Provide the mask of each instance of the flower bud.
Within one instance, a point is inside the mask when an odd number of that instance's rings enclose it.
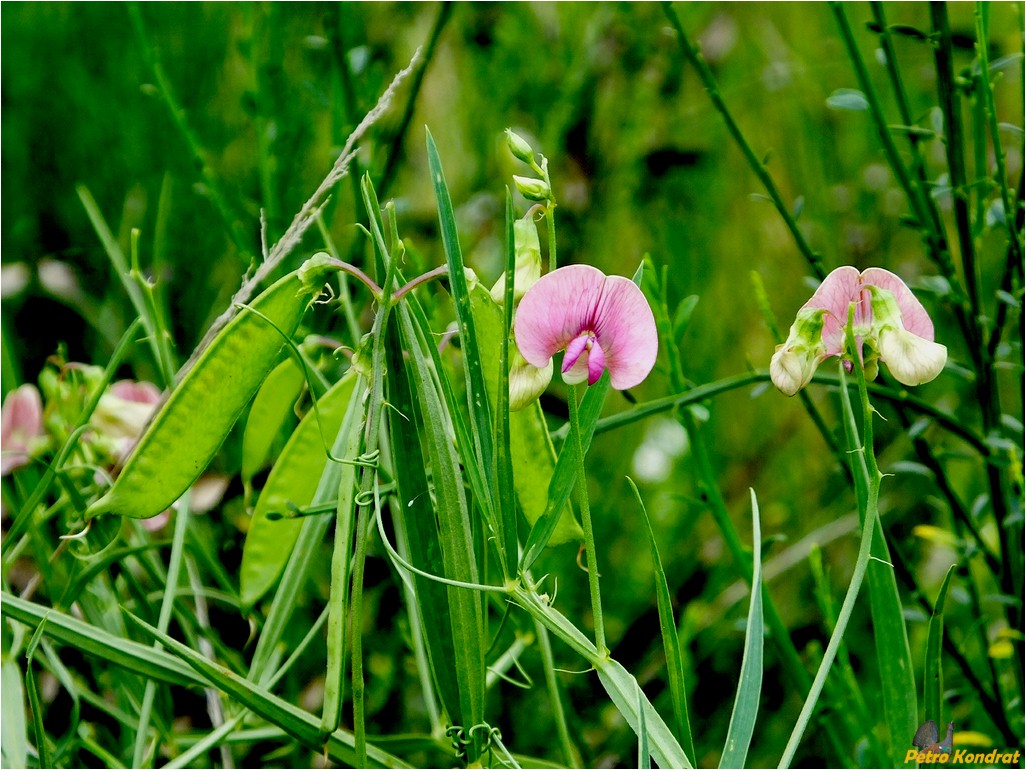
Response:
[[[519,160],[530,165],[534,162],[534,152],[528,142],[507,127],[506,132],[507,145],[512,155]]]
[[[512,339],[510,345],[511,367],[509,375],[509,411],[518,411],[526,407],[539,398],[549,385],[553,372],[553,365],[551,358],[545,367],[541,368],[534,367],[523,358]]]
[[[546,201],[550,199],[551,195],[551,191],[548,185],[542,180],[533,178],[514,175],[513,178],[514,183],[520,193],[527,199],[537,201]]]
[[[514,302],[518,302],[530,287],[541,278],[541,250],[537,227],[531,219],[518,219],[514,223],[515,259]],[[502,305],[505,300],[505,271],[490,291],[491,297],[497,304]]]

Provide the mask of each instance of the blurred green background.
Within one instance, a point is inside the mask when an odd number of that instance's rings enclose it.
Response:
[[[140,229],[140,259],[164,293],[182,360],[230,298],[260,247],[260,211],[273,244],[330,167],[350,131],[417,48],[439,33],[418,94],[407,84],[361,146],[359,168],[370,172],[382,199],[394,199],[411,261],[425,268],[444,263],[424,149],[424,125],[431,127],[444,162],[467,260],[490,283],[500,273],[503,189],[518,170],[505,148],[502,130],[511,125],[549,158],[556,197],[560,263],[581,262],[629,276],[646,253],[668,273],[671,311],[688,294],[700,298],[682,345],[685,374],[697,384],[768,365],[775,343],[755,300],[749,273],[759,272],[783,331],[815,285],[809,269],[684,58],[659,5],[638,3],[422,4],[145,4],[135,10],[116,4],[19,3],[2,6],[2,92],[3,392],[34,377],[61,343],[71,359],[103,365],[133,314],[75,190],[87,187],[127,253],[131,229]],[[938,340],[949,346],[950,369],[916,394],[969,425],[978,426],[964,346],[918,233],[901,223],[908,205],[887,164],[867,112],[830,109],[826,99],[837,89],[858,87],[829,9],[820,3],[705,3],[678,5],[682,25],[699,44],[740,127],[800,217],[799,224],[828,270],[843,264],[886,267],[908,280],[936,320]],[[637,479],[657,526],[664,565],[682,612],[690,662],[689,698],[700,764],[715,764],[726,730],[740,663],[747,601],[697,483],[684,430],[666,415],[596,438],[588,463],[613,654],[658,696],[662,658],[644,531],[624,475]],[[827,636],[804,558],[810,541],[820,541],[838,598],[849,578],[857,547],[853,494],[800,404],[764,387],[731,392],[707,404],[704,432],[723,494],[742,534],[750,531],[749,486],[760,495],[771,591],[798,647],[811,661]],[[957,551],[912,531],[919,524],[949,527],[950,515],[896,419],[879,423],[878,450],[886,478],[880,507],[896,555],[931,599]],[[379,552],[370,666],[376,731],[423,729],[417,711],[397,694],[414,687],[406,646],[393,630],[398,595]],[[1000,62],[996,95],[1012,183],[1023,173],[1022,5],[992,5],[991,61]],[[591,764],[631,763],[634,738],[588,676],[567,676],[572,725]],[[774,764],[803,700],[782,674],[768,645],[767,674],[750,764]],[[545,755],[549,741],[544,696],[502,685],[501,727],[516,751]],[[937,92],[930,44],[905,34],[894,39],[917,125],[937,127]],[[926,434],[968,504],[986,491],[980,467],[958,442],[931,425]],[[366,218],[347,179],[334,192],[325,217],[340,252],[363,255],[363,240],[353,224]],[[560,575],[559,603],[573,619],[587,615],[587,588],[570,546],[547,555],[544,568]],[[864,3],[844,6],[892,122],[899,122]],[[858,606],[848,644],[870,704],[876,684],[867,606]],[[958,727],[997,736],[956,670],[949,670],[946,688]],[[990,310],[1005,258],[1007,231],[994,226],[981,237],[982,291]],[[953,2],[949,8],[956,45],[956,73],[973,62],[973,5]],[[950,218],[942,141],[926,141],[929,177],[942,210]],[[203,524],[235,564],[242,534],[217,512]],[[927,619],[903,585],[914,661],[922,662]],[[929,29],[926,4],[887,3],[888,22]],[[1022,416],[1022,368],[1009,364],[1001,384],[1006,411]],[[949,627],[963,629],[978,620],[956,587],[949,605]],[[640,401],[669,394],[664,362],[633,396]],[[145,348],[137,345],[122,375],[156,379]],[[838,430],[836,393],[814,386],[810,394]],[[245,621],[224,614],[225,644],[242,649]],[[290,269],[323,244],[312,231],[287,265]],[[176,118],[161,95],[154,65],[161,69],[180,110]],[[825,750],[813,731],[799,755],[816,764]],[[999,356],[1019,362],[1021,329],[1017,326]],[[290,677],[283,690],[293,700],[317,684]],[[987,655],[971,638],[963,652],[982,668]],[[555,384],[545,408],[566,416]],[[1001,625],[993,605],[984,621],[992,638]],[[557,665],[580,668],[566,649],[556,649]],[[321,606],[327,581],[302,600]],[[608,412],[631,406],[614,392]]]

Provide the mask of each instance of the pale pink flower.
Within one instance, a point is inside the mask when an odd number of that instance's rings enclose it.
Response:
[[[31,453],[44,435],[42,402],[39,392],[33,384],[24,384],[8,394],[0,411],[0,442],[2,446],[0,453],[0,476],[6,475],[18,468],[28,464]]]
[[[854,305],[853,331],[859,355],[871,380],[875,376],[877,360],[885,363],[893,376],[904,385],[918,385],[934,379],[945,366],[947,355],[946,347],[934,342],[934,327],[929,315],[904,282],[896,275],[881,268],[870,268],[862,272],[851,266],[836,268],[827,276],[812,297],[799,311],[786,341],[777,348],[770,365],[771,377],[776,387],[787,395],[794,395],[809,382],[819,364],[827,358],[843,354],[849,306]]]
[[[591,385],[597,382],[605,369],[609,370],[612,386],[620,391],[641,384],[653,368],[658,350],[658,336],[652,311],[641,290],[629,279],[619,276],[606,276],[598,269],[583,264],[561,267],[539,279],[522,298],[516,315],[515,336],[520,353],[532,366],[543,368],[549,365],[554,353],[566,349],[561,371],[564,381],[571,385],[586,381]]]
[[[121,380],[111,384],[107,392],[103,394],[92,417],[91,421],[103,438],[113,442],[118,460],[123,461],[128,455],[145,428],[161,400],[162,392],[150,382],[142,381]]]

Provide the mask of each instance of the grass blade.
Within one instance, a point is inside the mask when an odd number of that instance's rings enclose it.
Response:
[[[162,644],[188,663],[204,680],[229,695],[247,708],[276,725],[300,742],[315,751],[323,750],[335,761],[351,764],[356,763],[355,739],[352,734],[342,730],[336,730],[328,736],[326,742],[321,732],[319,719],[204,657],[186,645],[160,632],[152,626],[126,612],[127,619],[137,628]],[[376,747],[368,746],[367,756],[379,767],[410,767],[398,758]]]
[[[751,598],[741,670],[741,674],[724,750],[718,767],[744,767],[758,712],[762,684],[764,636],[762,602],[761,567],[761,554],[762,546],[759,508],[755,492],[751,490],[753,525],[753,570]]]
[[[653,561],[657,603],[664,653],[666,660],[668,684],[674,711],[676,735],[689,759],[694,763],[695,753],[686,698],[684,666],[670,594],[650,518],[635,482],[628,477],[628,481],[641,507],[649,538],[650,548]]]
[[[203,681],[187,666],[171,655],[125,638],[113,635],[88,623],[50,608],[45,607],[4,592],[1,597],[4,617],[35,627],[46,618],[45,636],[146,677],[177,685],[202,685]]]

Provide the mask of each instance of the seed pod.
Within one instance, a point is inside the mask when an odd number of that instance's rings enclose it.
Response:
[[[290,503],[297,506],[308,506],[314,499],[327,459],[326,448],[332,446],[341,427],[357,381],[355,374],[348,373],[319,399],[316,410],[310,410],[293,433],[275,463],[259,496],[251,519],[244,546],[240,571],[240,597],[243,607],[251,608],[280,577],[291,555],[303,523],[300,518],[280,518],[272,521],[269,514],[287,514]],[[359,427],[352,427],[352,433],[359,435]]]
[[[287,275],[267,289],[245,308],[220,332],[159,409],[110,490],[85,511],[86,520],[105,513],[114,513],[135,518],[150,518],[167,509],[193,484],[207,466],[275,363],[287,337],[296,332],[308,304],[308,295],[321,285],[315,278],[323,278],[329,270],[320,267],[321,276],[309,276],[309,268],[302,282],[299,270]]]

